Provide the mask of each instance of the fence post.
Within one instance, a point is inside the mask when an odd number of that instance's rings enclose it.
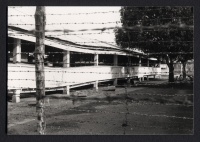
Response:
[[[45,47],[44,43],[45,35],[45,24],[46,20],[45,13],[45,7],[43,6],[36,6],[35,19],[35,33],[36,39],[35,52],[34,57],[35,55],[35,63],[36,81],[36,108],[38,123],[38,130],[39,134],[44,135],[45,133],[46,126],[44,109],[45,89],[45,83],[44,64],[44,57]]]

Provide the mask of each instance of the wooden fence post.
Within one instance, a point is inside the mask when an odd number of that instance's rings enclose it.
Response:
[[[44,43],[45,35],[45,24],[46,20],[45,13],[45,7],[43,6],[38,6],[36,7],[35,18],[35,34],[36,38],[35,53],[35,63],[36,81],[36,107],[38,123],[38,130],[39,134],[44,135],[45,133],[46,126],[44,109],[45,89],[45,83],[44,64],[44,59],[45,47]]]

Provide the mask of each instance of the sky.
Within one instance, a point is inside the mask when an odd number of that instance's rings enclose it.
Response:
[[[120,15],[119,11],[121,7],[115,7],[117,6],[109,7],[70,7],[62,6],[57,7],[47,6],[46,8],[45,6],[46,18],[46,25],[45,29],[48,30],[62,30],[62,32],[46,32],[45,35],[52,35],[50,36],[56,35],[56,37],[61,39],[68,40],[75,42],[79,42],[82,44],[92,45],[99,46],[111,46],[107,44],[103,44],[102,42],[115,42],[115,36],[113,32],[113,29],[111,30],[100,31],[90,30],[91,29],[111,27],[121,26],[121,24],[116,22],[120,21]],[[28,6],[28,7],[21,6],[17,7],[11,7],[13,6],[9,7],[8,8],[8,25],[13,24],[34,24],[32,25],[14,25],[21,28],[29,30],[34,30],[35,28],[35,21],[34,16],[36,8],[37,7],[32,7]],[[63,31],[67,29],[70,30],[74,30],[77,32],[69,32],[72,34],[79,34],[77,35],[64,35]],[[95,33],[97,34],[85,35],[80,35],[83,33]],[[81,29],[88,29],[88,31],[80,32]],[[100,24],[88,24],[88,22],[98,23],[102,23]],[[86,24],[74,24],[76,23],[82,23],[84,22]],[[96,43],[88,43],[89,42],[98,42]],[[111,44],[117,46],[115,45],[117,44],[113,43]],[[16,16],[18,15],[24,15],[22,16]],[[108,22],[113,22],[111,23],[106,23]],[[64,24],[59,24],[61,23],[66,23]]]

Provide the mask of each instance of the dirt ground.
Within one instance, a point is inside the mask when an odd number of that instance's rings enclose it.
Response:
[[[108,87],[99,87],[98,93],[92,89],[85,89],[71,92],[71,96],[64,95],[59,92],[49,93],[46,98],[45,110],[46,118],[46,134],[49,135],[141,135],[186,134],[193,134],[193,89],[192,85],[185,84],[177,85],[170,85],[162,84],[166,81],[160,80],[154,80],[152,81],[145,81],[145,84],[140,84],[127,88],[121,87],[116,87],[114,91],[112,86]],[[7,133],[10,135],[37,135],[37,117],[35,105],[36,101],[35,97],[29,94],[29,97],[21,98],[21,102],[16,104],[17,103],[8,102],[8,126]]]

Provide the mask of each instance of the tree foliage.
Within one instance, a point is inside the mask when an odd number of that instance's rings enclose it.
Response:
[[[170,81],[175,81],[172,79],[173,73],[173,65],[168,65],[178,61],[186,61],[193,58],[193,54],[181,54],[176,52],[193,52],[193,7],[122,7],[120,11],[121,17],[122,27],[124,28],[119,28],[115,29],[116,42],[120,47],[125,48],[137,48],[147,53],[156,53],[150,55],[159,59],[161,57],[167,63],[170,70],[169,72],[172,72]],[[167,52],[168,54],[163,54]]]

